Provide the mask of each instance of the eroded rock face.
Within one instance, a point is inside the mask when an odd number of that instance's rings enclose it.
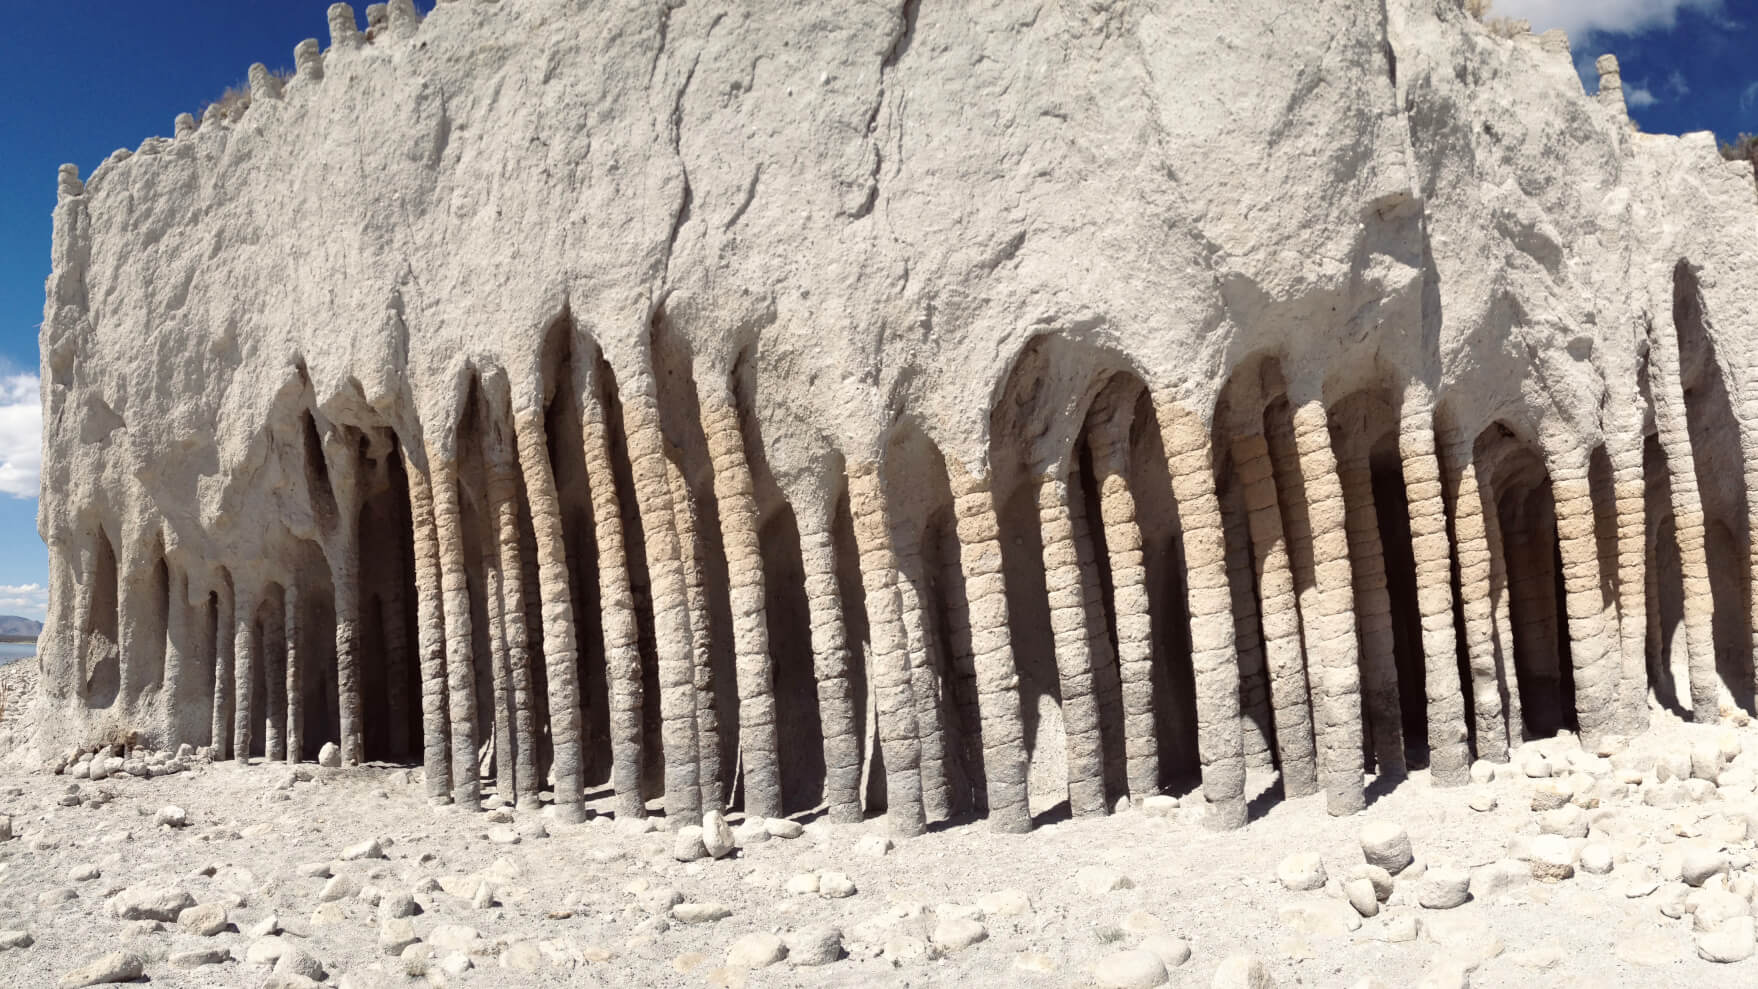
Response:
[[[501,799],[579,820],[584,789],[609,783],[625,816],[662,788],[668,820],[695,823],[736,794],[761,818],[825,801],[834,820],[858,820],[875,746],[890,825],[900,835],[973,807],[1005,831],[1029,828],[1028,793],[1095,815],[1198,769],[1211,824],[1242,825],[1244,772],[1279,755],[1287,795],[1323,790],[1335,814],[1361,809],[1364,748],[1384,776],[1424,746],[1436,782],[1464,783],[1474,756],[1501,762],[1526,736],[1573,723],[1587,744],[1642,729],[1650,687],[1707,718],[1753,694],[1749,673],[1717,671],[1714,629],[1749,632],[1742,533],[1758,495],[1747,333],[1758,321],[1758,245],[1750,169],[1720,161],[1709,137],[1636,134],[1610,59],[1597,98],[1584,94],[1561,36],[1495,38],[1445,0],[1134,4],[1103,11],[903,4],[786,11],[593,5],[445,3],[422,22],[407,10],[364,35],[338,4],[331,48],[302,43],[289,84],[253,70],[251,101],[114,156],[85,181],[63,168],[42,342],[46,441],[41,522],[53,573],[40,733],[159,743],[330,764],[422,758],[431,799],[474,807],[487,776]],[[1682,600],[1665,656],[1646,662],[1649,617]],[[1408,713],[1424,708],[1428,738],[1402,739]]]

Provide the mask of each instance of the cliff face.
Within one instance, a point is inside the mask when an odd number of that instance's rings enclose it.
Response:
[[[1758,317],[1758,217],[1749,170],[1718,158],[1711,137],[1637,134],[1607,63],[1598,97],[1583,93],[1563,37],[1493,38],[1448,0],[1098,4],[593,5],[530,0],[370,8],[367,33],[337,4],[327,51],[305,42],[286,86],[255,67],[249,106],[116,154],[84,182],[64,167],[42,338],[45,436],[41,533],[51,546],[52,602],[41,658],[59,743],[117,731],[296,758],[334,738],[348,759],[424,757],[434,798],[474,801],[478,777],[575,805],[586,782],[610,778],[634,811],[644,790],[685,816],[739,792],[747,807],[886,804],[901,829],[973,804],[1007,827],[1047,798],[1092,811],[1199,774],[1218,823],[1243,821],[1243,769],[1272,762],[1346,811],[1360,802],[1362,748],[1384,772],[1412,757],[1455,779],[1469,758],[1565,724],[1591,734],[1640,726],[1650,695],[1707,716],[1752,698],[1749,520],[1758,503],[1750,333]],[[878,749],[885,778],[860,784]]]

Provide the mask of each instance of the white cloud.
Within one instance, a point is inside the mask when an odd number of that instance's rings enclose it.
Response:
[[[1635,108],[1646,108],[1654,105],[1659,101],[1648,88],[1641,86],[1626,86],[1624,90],[1626,100],[1628,105]]]
[[[41,585],[32,583],[20,585],[0,585],[0,614],[15,615],[40,620],[44,618],[48,602],[48,589]]]
[[[35,374],[16,373],[0,376],[0,494],[21,498],[34,498],[38,496],[42,429],[39,377]]]
[[[1689,95],[1691,91],[1689,86],[1682,73],[1675,69],[1670,74],[1665,84],[1666,90],[1675,98],[1681,98]]]
[[[1739,103],[1742,110],[1749,110],[1758,104],[1758,82],[1754,82],[1746,87],[1742,92],[1740,98]]]
[[[1495,0],[1492,15],[1530,20],[1535,31],[1563,28],[1573,40],[1583,40],[1588,33],[1626,34],[1655,29],[1670,29],[1675,26],[1678,12],[1686,8],[1717,16],[1723,9],[1723,0]]]

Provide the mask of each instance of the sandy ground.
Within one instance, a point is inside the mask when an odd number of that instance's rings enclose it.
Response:
[[[1255,954],[1279,986],[1446,984],[1466,970],[1471,986],[1678,986],[1758,984],[1758,959],[1719,965],[1699,957],[1690,913],[1676,878],[1685,849],[1719,853],[1731,872],[1707,881],[1750,909],[1758,729],[1667,723],[1611,759],[1595,758],[1565,738],[1529,745],[1488,784],[1437,790],[1423,772],[1375,797],[1361,816],[1327,817],[1321,797],[1254,801],[1257,819],[1237,833],[1207,832],[1195,808],[1137,808],[1105,818],[1047,823],[1028,835],[992,835],[980,824],[947,827],[873,855],[884,821],[838,826],[805,814],[800,837],[747,841],[727,858],[677,862],[674,836],[612,821],[600,797],[588,822],[570,826],[506,808],[475,814],[430,809],[414,771],[377,765],[348,770],[198,761],[179,775],[83,782],[41,771],[0,770],[0,815],[10,815],[13,837],[0,843],[0,931],[26,931],[32,944],[0,951],[0,986],[49,986],[106,952],[135,952],[155,986],[274,985],[270,967],[244,961],[287,953],[310,957],[334,985],[1096,986],[1098,963],[1159,933],[1156,958],[1190,957],[1168,971],[1167,985],[1207,987],[1228,955]],[[1586,771],[1572,788],[1593,831],[1570,846],[1603,845],[1616,862],[1610,873],[1538,883],[1521,857],[1540,832],[1532,794],[1551,783],[1525,776],[1523,761],[1540,753]],[[1417,858],[1374,917],[1359,918],[1339,882],[1364,863],[1359,833],[1372,820],[1405,827]],[[841,930],[844,956],[823,967],[729,965],[735,941],[825,925]],[[170,923],[120,919],[115,908],[145,890],[154,898],[224,907],[227,929],[207,938]],[[1712,787],[1656,779],[1655,757],[1692,747],[1741,751]],[[381,916],[400,894],[412,894],[419,912],[407,920],[422,943],[395,957],[380,947]],[[1278,863],[1296,852],[1319,852],[1330,881],[1321,889],[1294,893],[1277,880]],[[1452,867],[1471,870],[1471,900],[1451,910],[1422,907],[1425,883]],[[788,891],[823,870],[845,873],[857,891],[842,898]],[[724,919],[687,924],[677,900],[726,907]],[[190,969],[173,965],[173,955],[220,947],[226,960]],[[341,861],[345,848],[374,838],[386,857]],[[154,823],[170,804],[186,811],[184,828]],[[249,934],[266,925],[284,930],[277,938]],[[758,958],[774,949],[751,939]]]

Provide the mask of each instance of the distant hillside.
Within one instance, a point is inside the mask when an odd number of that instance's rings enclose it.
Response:
[[[0,615],[0,638],[21,639],[35,639],[40,635],[42,628],[42,623],[30,619],[14,616]]]

